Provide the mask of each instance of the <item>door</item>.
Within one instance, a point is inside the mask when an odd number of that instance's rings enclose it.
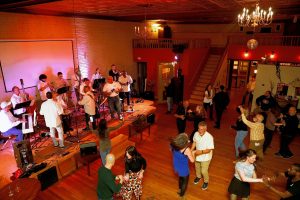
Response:
[[[165,87],[169,84],[170,80],[174,77],[175,73],[175,68],[174,63],[159,63],[158,66],[159,70],[158,71],[158,102],[162,103],[163,102],[166,100]]]

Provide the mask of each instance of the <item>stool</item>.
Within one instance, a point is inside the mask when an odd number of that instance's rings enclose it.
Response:
[[[91,163],[100,158],[100,154],[98,150],[96,154],[93,154],[82,156],[79,154],[78,153],[77,160],[78,161],[84,165],[88,166],[87,167],[87,173],[89,177],[90,175],[90,163]],[[78,170],[78,164],[76,161],[76,167]]]

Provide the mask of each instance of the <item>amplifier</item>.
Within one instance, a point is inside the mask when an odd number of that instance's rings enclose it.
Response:
[[[44,190],[58,181],[57,171],[55,166],[52,167],[39,174],[38,175],[37,177],[41,184],[41,188],[42,192]]]
[[[97,154],[97,144],[94,142],[88,142],[90,143],[86,143],[80,144],[80,152],[81,156],[83,156],[93,154]]]
[[[24,140],[13,144],[14,154],[18,168],[22,168],[21,169],[34,162],[31,148],[30,143],[28,140]]]

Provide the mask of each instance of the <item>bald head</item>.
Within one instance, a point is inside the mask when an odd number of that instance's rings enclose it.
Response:
[[[112,154],[107,154],[106,159],[106,164],[108,164],[112,166],[113,164],[114,166],[115,160],[115,156]]]

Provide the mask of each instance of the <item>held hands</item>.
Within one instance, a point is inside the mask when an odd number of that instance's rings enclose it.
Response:
[[[128,181],[129,179],[129,174],[125,174],[125,176],[123,176],[124,181]]]
[[[122,175],[118,175],[117,177],[116,175],[116,180],[119,180],[121,184],[124,182],[124,177]]]

